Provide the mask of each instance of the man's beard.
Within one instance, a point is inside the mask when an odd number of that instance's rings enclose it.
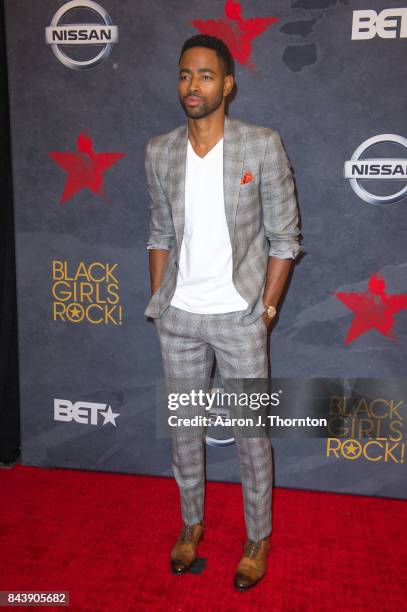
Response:
[[[209,115],[216,110],[221,106],[223,99],[223,95],[220,91],[219,97],[210,105],[204,101],[198,106],[193,107],[189,107],[185,104],[183,99],[180,99],[180,102],[186,114],[189,118],[196,119],[200,119],[205,117]]]

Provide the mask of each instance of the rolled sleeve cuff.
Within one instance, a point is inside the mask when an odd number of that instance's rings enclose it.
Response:
[[[270,244],[269,252],[269,256],[275,257],[281,259],[294,259],[302,252],[304,252],[304,248],[299,243],[294,243],[292,244]]]
[[[162,240],[155,242],[148,242],[146,248],[148,250],[154,249],[171,250],[171,240],[169,239],[167,240]]]

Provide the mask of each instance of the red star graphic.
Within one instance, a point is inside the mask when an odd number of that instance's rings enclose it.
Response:
[[[251,62],[252,40],[267,30],[272,23],[279,21],[278,17],[261,17],[246,19],[241,16],[241,7],[239,3],[232,0],[226,0],[224,7],[225,17],[217,19],[201,20],[193,20],[192,25],[203,34],[211,35],[220,38],[227,44],[234,59],[243,65],[249,68],[253,68],[256,66]]]
[[[103,185],[104,179],[102,175],[105,171],[114,165],[127,154],[121,153],[94,153],[92,139],[83,132],[81,132],[77,140],[77,150],[74,152],[59,152],[53,151],[49,153],[50,157],[55,161],[57,165],[67,172],[67,176],[63,193],[60,199],[61,204],[71,198],[78,192],[86,187],[99,196],[104,197]]]
[[[377,273],[373,273],[369,280],[368,289],[362,293],[353,292],[349,293],[343,292],[336,292],[335,295],[341,302],[355,314],[345,340],[345,345],[349,344],[358,337],[372,329],[376,329],[382,334],[398,344],[400,344],[393,331],[394,317],[393,315],[407,308],[407,294],[400,294],[388,295],[386,292],[386,284],[384,278]]]

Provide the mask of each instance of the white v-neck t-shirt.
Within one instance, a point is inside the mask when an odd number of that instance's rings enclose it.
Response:
[[[202,158],[197,155],[188,138],[185,183],[185,214],[183,238],[180,253],[176,288],[170,305],[195,313],[208,314],[245,310],[248,304],[237,291],[232,281],[232,252],[224,205],[223,178],[223,138]]]

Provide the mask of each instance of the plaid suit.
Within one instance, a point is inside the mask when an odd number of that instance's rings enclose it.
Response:
[[[224,195],[225,209],[233,256],[233,281],[237,290],[249,304],[241,323],[248,326],[255,321],[263,311],[262,295],[265,283],[269,254],[283,259],[295,258],[302,248],[299,244],[298,212],[290,166],[279,135],[275,130],[253,125],[225,116],[223,149],[224,159]],[[160,317],[170,303],[175,291],[178,266],[184,226],[185,177],[188,131],[186,123],[168,133],[149,139],[146,148],[145,167],[149,197],[150,222],[147,248],[170,249],[165,273],[161,286],[149,300],[144,314],[153,318]],[[240,179],[247,170],[255,176],[251,182],[241,184]]]
[[[275,130],[253,125],[225,116],[223,151],[223,173],[225,213],[232,248],[233,284],[248,304],[247,310],[220,314],[196,314],[169,305],[175,291],[184,224],[186,154],[188,139],[187,123],[169,132],[149,140],[146,147],[145,167],[149,197],[149,233],[147,249],[166,249],[170,251],[161,286],[149,300],[144,313],[154,319],[161,345],[165,378],[172,391],[176,380],[192,378],[198,387],[208,391],[213,360],[215,356],[223,383],[229,378],[268,378],[267,331],[261,317],[264,310],[262,297],[266,279],[268,257],[295,258],[302,249],[299,243],[298,212],[290,166],[279,135]],[[247,438],[235,436],[241,471],[247,536],[256,541],[270,534],[271,528],[272,455],[268,437]],[[189,524],[197,522],[203,517],[204,487],[204,429],[195,436],[183,438],[178,430],[173,431],[172,466],[180,489],[182,518]],[[241,177],[248,171],[255,177],[249,182],[241,182]]]

